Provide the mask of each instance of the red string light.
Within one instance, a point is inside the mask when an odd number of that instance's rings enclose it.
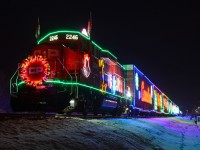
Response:
[[[29,85],[36,86],[40,84],[42,84],[42,82],[46,81],[50,73],[50,66],[45,57],[44,59],[41,55],[37,55],[35,56],[30,56],[26,59],[25,59],[21,65],[20,70],[20,76],[23,81],[27,84]]]

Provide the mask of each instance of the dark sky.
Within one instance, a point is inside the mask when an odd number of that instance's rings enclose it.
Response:
[[[200,101],[200,69],[199,65],[200,33],[200,10],[198,4],[183,0],[179,1],[139,1],[133,1],[127,0],[115,2],[103,1],[72,1],[67,0],[63,1],[58,0],[52,1],[31,1],[23,2],[10,0],[5,2],[0,7],[0,32],[1,48],[0,71],[10,78],[17,68],[17,64],[27,57],[30,52],[31,48],[36,42],[34,35],[38,16],[40,18],[41,32],[41,36],[51,31],[59,29],[71,29],[80,30],[84,27],[87,27],[87,22],[89,18],[90,10],[92,13],[93,26],[92,33],[92,39],[103,48],[108,49],[116,55],[121,64],[134,64],[162,91],[173,101],[180,106],[190,108]]]

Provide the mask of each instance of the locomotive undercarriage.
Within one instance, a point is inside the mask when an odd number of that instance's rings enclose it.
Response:
[[[100,92],[94,91],[95,90],[79,87],[78,88],[78,93],[76,87],[74,87],[73,94],[74,95],[70,98],[69,105],[63,111],[64,113],[68,113],[69,114],[73,112],[80,112],[84,115],[87,115],[88,113],[92,113],[95,115],[100,114],[104,115],[106,114],[110,114],[114,116],[119,115],[121,115],[124,111],[125,105],[126,107],[126,102],[121,102],[123,101],[117,98],[113,98],[113,99]],[[106,102],[106,106],[105,104]],[[114,102],[114,106],[113,104]]]
[[[57,89],[53,87],[50,87],[42,89],[36,89],[35,87],[31,87],[25,86],[24,87],[20,87],[18,93],[14,95],[16,96],[11,96],[11,102],[10,100],[11,106],[14,112],[21,111],[21,112],[25,111],[42,112],[58,112],[63,109],[63,107],[67,105],[67,99],[70,99],[70,97],[66,92],[67,89]]]
[[[74,85],[72,86],[53,86],[47,87],[40,89],[35,88],[37,87],[32,87],[24,86],[20,87],[18,92],[16,96],[11,96],[11,106],[14,112],[24,112],[28,111],[37,112],[52,112],[65,113],[70,114],[74,112],[80,112],[85,115],[89,113],[94,113],[92,114],[97,115],[98,113],[105,114],[110,114],[114,116],[117,115],[121,115],[123,112],[126,105],[126,102],[118,98],[108,96],[98,91]]]

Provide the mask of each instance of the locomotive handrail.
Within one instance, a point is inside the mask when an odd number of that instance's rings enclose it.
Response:
[[[76,71],[76,63],[80,63],[81,65],[81,62],[79,61],[74,61],[75,68],[75,72],[76,82],[77,84],[77,78]],[[76,90],[77,91],[76,94],[77,99],[78,97],[78,87]],[[76,87],[77,85],[76,83]]]
[[[76,69],[76,63],[80,63],[81,65],[81,62],[79,61],[74,61],[75,68],[75,72],[76,82],[77,82]]]
[[[18,72],[20,67],[22,66],[18,64],[18,68],[17,69],[12,76],[10,80],[10,94],[12,94],[12,85],[13,85],[12,81],[14,77],[17,73]],[[17,81],[18,76],[17,75],[16,79]],[[15,83],[13,83],[17,85],[16,81]],[[15,87],[18,89],[18,86]],[[17,89],[17,91],[18,91],[18,90]]]
[[[71,79],[71,83],[72,81],[73,80],[71,75],[64,65],[63,64],[59,58],[57,58],[57,59],[63,67],[65,70],[69,75]],[[72,93],[72,84],[71,87],[71,91],[70,96]]]

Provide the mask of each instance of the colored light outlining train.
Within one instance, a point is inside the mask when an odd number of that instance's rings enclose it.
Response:
[[[66,113],[81,112],[86,115],[89,111],[95,114],[102,113],[109,113],[113,115],[119,115],[132,112],[144,115],[156,114],[169,115],[176,115],[180,113],[179,107],[172,101],[157,87],[133,64],[121,65],[118,61],[116,56],[108,50],[102,48],[92,40],[89,36],[78,31],[64,30],[52,32],[37,40],[37,45],[33,46],[30,56],[21,63],[16,71],[10,79],[10,103],[14,112],[32,111],[47,112],[59,112]]]

